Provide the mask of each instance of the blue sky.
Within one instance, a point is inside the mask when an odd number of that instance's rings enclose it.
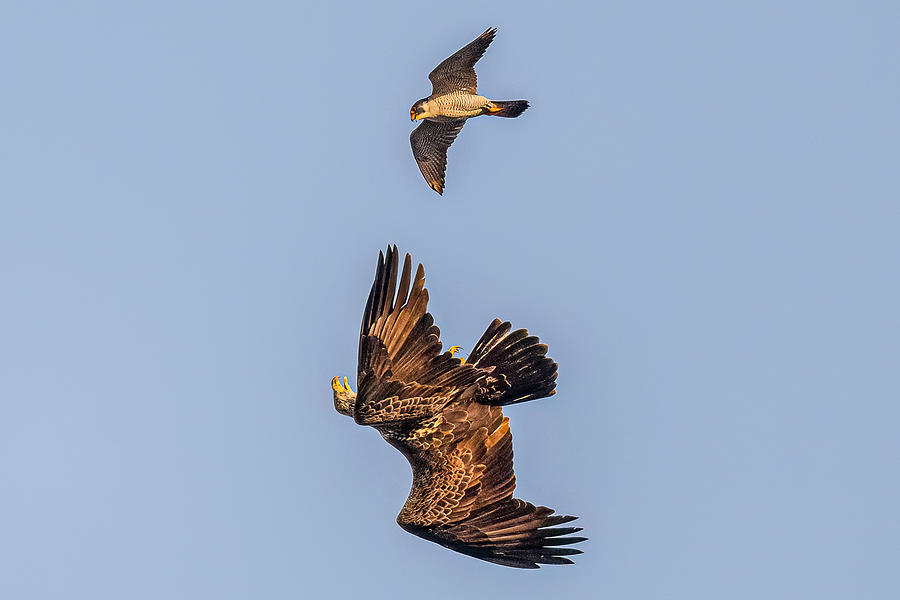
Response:
[[[6,3],[0,10],[0,279],[0,596],[7,598],[201,598],[394,597],[427,588],[435,599],[476,592],[509,597],[688,598],[889,598],[899,593],[900,315],[900,76],[900,9],[895,2],[452,3],[461,9],[434,19],[429,4],[156,2]],[[525,572],[482,563],[408,535],[393,522],[411,483],[407,462],[376,435],[333,411],[329,378],[355,372],[357,334],[378,251],[391,242],[425,264],[435,317],[447,343],[470,347],[494,316],[541,336],[560,365],[558,395],[510,410],[520,497],[578,516],[589,538],[576,566]],[[480,92],[497,99],[528,98],[533,107],[517,120],[477,118],[450,148],[445,196],[429,191],[408,150],[409,106],[430,91],[427,72],[490,25],[500,32],[478,67]]]

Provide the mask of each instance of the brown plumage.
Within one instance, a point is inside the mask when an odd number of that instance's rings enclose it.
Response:
[[[360,334],[357,395],[333,379],[335,409],[376,430],[407,457],[413,470],[413,485],[397,520],[405,530],[459,552],[494,563],[521,568],[536,568],[541,564],[570,564],[569,556],[582,552],[566,546],[587,539],[571,535],[581,528],[559,526],[577,517],[554,514],[553,510],[513,498],[515,486],[512,441],[508,420],[500,407],[554,395],[557,364],[546,356],[547,346],[523,329],[513,331],[510,324],[494,319],[465,361],[441,350],[440,333],[427,309],[428,293],[424,286],[424,269],[420,264],[412,278],[411,259],[407,253],[401,273],[396,247],[389,247],[386,256],[380,253],[375,278],[364,312]]]

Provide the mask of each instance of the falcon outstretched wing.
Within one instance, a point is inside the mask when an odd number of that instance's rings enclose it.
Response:
[[[473,66],[481,58],[492,41],[497,31],[497,28],[489,28],[473,41],[440,63],[429,75],[433,88],[432,95],[436,96],[455,91],[464,91],[471,94],[477,93],[477,77]]]
[[[424,286],[424,269],[420,263],[411,283],[411,256],[406,255],[401,274],[397,250],[395,246],[388,248],[386,256],[380,252],[375,278],[365,308],[361,327],[358,363],[358,388],[354,418],[359,424],[378,425],[402,421],[413,421],[432,416],[479,378],[484,372],[441,351],[440,332],[427,310],[428,293]]]
[[[410,134],[410,141],[413,153],[418,166],[429,186],[441,195],[444,188],[447,153],[448,148],[456,138],[465,123],[465,120],[458,120],[441,122],[425,120]]]
[[[490,562],[518,568],[538,568],[539,564],[568,564],[572,562],[567,556],[581,554],[580,550],[565,546],[583,541],[584,537],[570,536],[582,528],[557,526],[577,519],[572,516],[554,514],[552,509],[540,507],[512,497],[515,486],[512,440],[508,422],[500,407],[472,403],[465,406],[446,409],[442,414],[443,421],[426,439],[414,441],[406,450],[413,468],[413,483],[410,495],[398,518],[398,523],[407,531],[456,551]]]

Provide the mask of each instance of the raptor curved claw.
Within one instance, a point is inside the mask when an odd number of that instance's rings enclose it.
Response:
[[[450,353],[451,357],[455,357],[455,355],[463,348],[459,345],[455,345],[448,348],[448,352]],[[464,358],[460,357],[461,364],[466,362]]]

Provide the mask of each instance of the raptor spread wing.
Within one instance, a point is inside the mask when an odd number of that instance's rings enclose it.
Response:
[[[410,134],[410,142],[415,159],[423,175],[430,187],[442,195],[444,187],[447,151],[463,127],[465,120],[460,120],[441,122],[425,120]]]
[[[515,486],[512,440],[508,422],[500,407],[472,403],[462,407],[447,408],[441,415],[442,422],[421,439],[412,438],[407,454],[413,467],[414,479],[410,495],[398,518],[398,523],[407,531],[456,551],[487,561],[519,568],[536,568],[541,564],[565,564],[573,562],[567,556],[581,553],[579,549],[563,547],[587,539],[569,535],[581,530],[576,527],[557,527],[577,517],[555,514],[552,509],[539,506],[512,497]]]
[[[432,95],[437,96],[456,91],[464,91],[471,94],[475,94],[477,89],[477,77],[473,66],[481,58],[492,41],[496,33],[496,28],[489,28],[476,39],[440,63],[429,75],[433,88]]]
[[[413,421],[433,415],[463,390],[477,380],[483,372],[470,365],[465,365],[448,353],[441,353],[440,331],[427,311],[428,293],[424,286],[424,269],[420,263],[411,283],[411,257],[406,255],[401,274],[396,246],[388,248],[386,256],[380,252],[375,278],[365,309],[361,326],[358,365],[358,390],[354,418],[361,424],[377,425],[401,421]]]

